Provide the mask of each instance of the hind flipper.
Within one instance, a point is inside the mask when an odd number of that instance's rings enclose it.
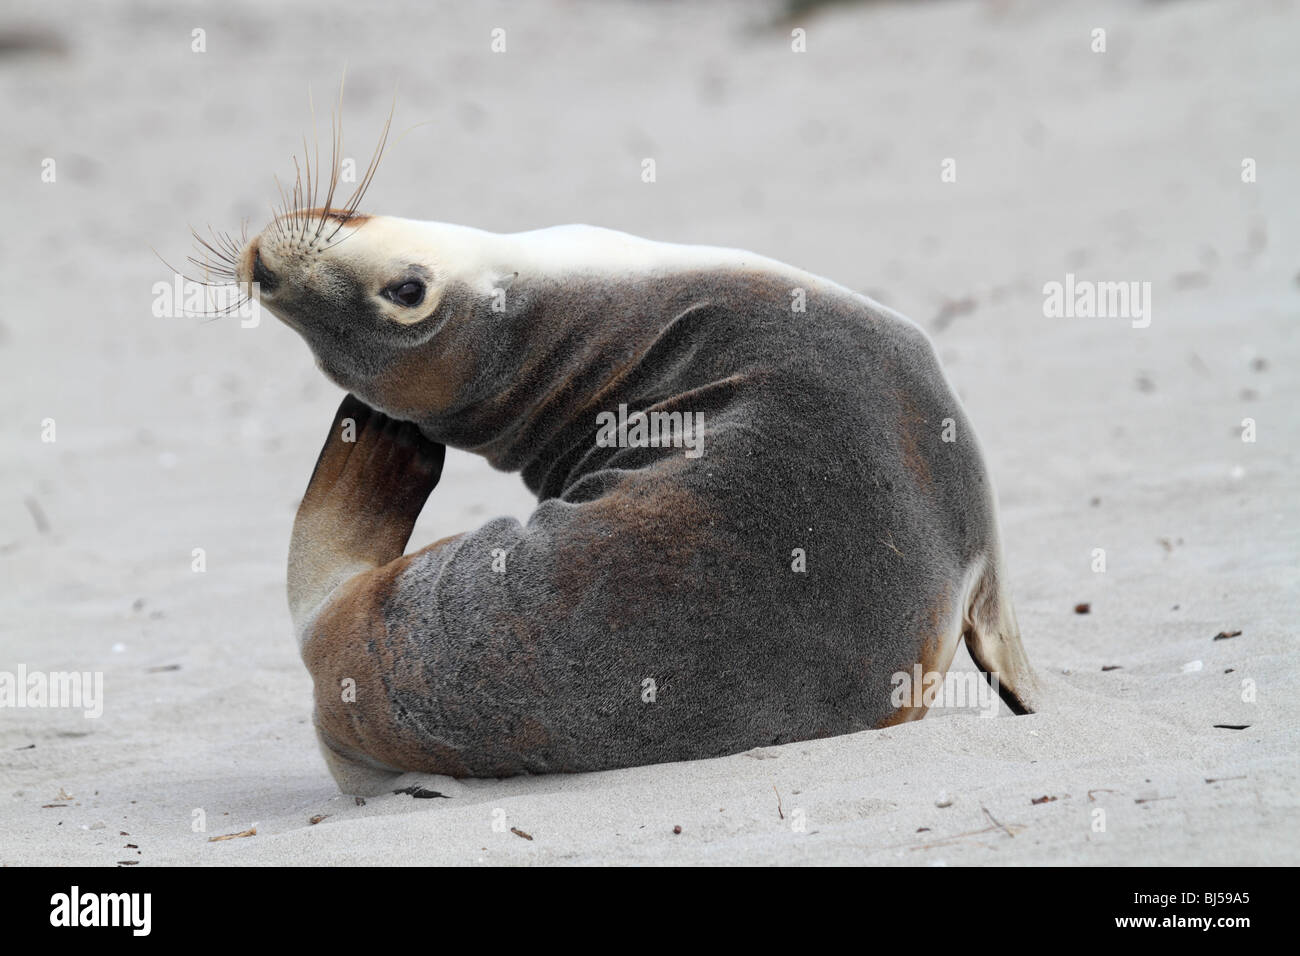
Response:
[[[1022,642],[1012,603],[999,573],[999,562],[993,560],[976,578],[974,586],[966,604],[963,633],[971,658],[1011,711],[1017,715],[1032,714],[1041,709],[1043,698],[1042,687],[1030,664]]]

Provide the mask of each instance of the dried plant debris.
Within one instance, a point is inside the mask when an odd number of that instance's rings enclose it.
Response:
[[[409,787],[393,791],[394,794],[407,794],[417,799],[423,799],[440,798],[449,799],[446,795],[440,792],[415,785]]]
[[[217,842],[240,838],[251,837],[257,835],[257,829],[254,827],[241,832],[210,837],[208,842]]]

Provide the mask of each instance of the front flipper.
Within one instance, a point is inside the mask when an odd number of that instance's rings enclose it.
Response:
[[[295,519],[289,554],[288,589],[290,609],[301,645],[305,638],[305,628],[333,593],[350,578],[401,557],[420,512],[441,475],[446,447],[425,438],[414,424],[393,420],[349,394],[341,403]]]

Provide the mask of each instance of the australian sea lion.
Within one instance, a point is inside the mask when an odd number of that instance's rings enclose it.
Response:
[[[828,280],[747,252],[654,242],[598,228],[569,226],[511,235],[330,208],[289,210],[238,251],[231,268],[241,282],[257,281],[261,303],[303,336],[327,376],[347,391],[297,515],[289,557],[289,600],[304,659],[316,683],[316,725],[326,759],[343,792],[373,793],[403,770],[471,776],[592,770],[723,755],[750,748],[875,728],[924,715],[924,708],[892,704],[893,674],[946,671],[961,638],[1014,712],[1031,712],[1037,693],[1006,587],[993,492],[976,439],[923,331],[892,311]],[[499,469],[518,471],[540,502],[526,525],[504,517],[404,556],[412,526],[439,477],[445,444],[477,452]],[[645,442],[638,411],[682,428],[682,442]]]

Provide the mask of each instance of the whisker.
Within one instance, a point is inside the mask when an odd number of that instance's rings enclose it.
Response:
[[[332,241],[334,237],[342,227],[356,212],[361,201],[372,183],[383,155],[391,127],[396,105],[396,92],[390,112],[382,130],[379,142],[364,176],[345,207],[343,216],[327,241]]]
[[[285,188],[278,178],[278,175],[272,175],[281,199],[281,212],[277,218],[277,222],[282,218],[287,220],[286,229],[282,231],[281,235],[287,240],[291,240],[294,218],[290,210],[290,198]]]
[[[293,189],[294,213],[293,228],[299,239],[303,238],[305,233],[306,217],[301,215],[302,207],[301,202],[302,180],[302,172],[296,156],[293,156],[293,162],[295,167],[296,177]]]
[[[321,177],[319,131],[317,119],[314,107],[314,99],[310,84],[308,90],[315,159],[315,176],[310,181],[311,204],[313,208],[319,208],[318,200],[319,182]],[[319,223],[311,241],[312,245],[319,238],[321,227]],[[304,136],[304,154],[307,150],[307,145]]]
[[[197,285],[213,287],[226,287],[232,284],[228,282],[222,283],[214,283],[194,278],[187,273],[176,268],[164,258],[161,255],[157,250],[150,246],[151,250],[155,255],[173,274]],[[201,267],[204,264],[195,262]],[[235,284],[244,285],[239,283]]]
[[[233,266],[236,262],[236,259],[231,257],[227,252],[220,250],[207,241],[204,237],[191,227],[191,233],[196,241],[220,260]],[[213,239],[219,243],[214,234]]]
[[[314,209],[313,177],[309,154],[309,147],[304,134],[303,141],[304,163],[306,185],[305,186],[305,200],[308,209]]]
[[[236,281],[236,276],[231,272],[211,268],[208,264],[192,257],[187,257],[187,261],[203,270],[206,280],[189,280],[208,287],[222,287],[227,286]],[[225,281],[215,282],[209,280],[214,276],[223,277]]]
[[[231,253],[233,261],[237,263],[242,255],[243,248],[227,231],[222,231],[218,237],[222,247]]]
[[[330,181],[325,199],[324,210],[316,235],[319,239],[320,232],[324,230],[326,220],[331,209],[341,169],[343,145],[341,116],[343,91],[346,74],[346,65],[340,83],[338,106],[331,114],[331,166]]]
[[[268,203],[271,215],[271,220],[276,229],[278,234],[283,238],[284,234],[279,222],[279,217],[277,214],[273,203]]]
[[[217,231],[209,224],[208,229],[223,258],[233,262],[238,260],[240,249],[226,231]]]
[[[221,309],[205,309],[201,312],[197,313],[188,313],[188,315],[195,316],[211,316],[215,319],[229,314],[243,307],[247,302],[251,301],[251,297],[245,297]]]

